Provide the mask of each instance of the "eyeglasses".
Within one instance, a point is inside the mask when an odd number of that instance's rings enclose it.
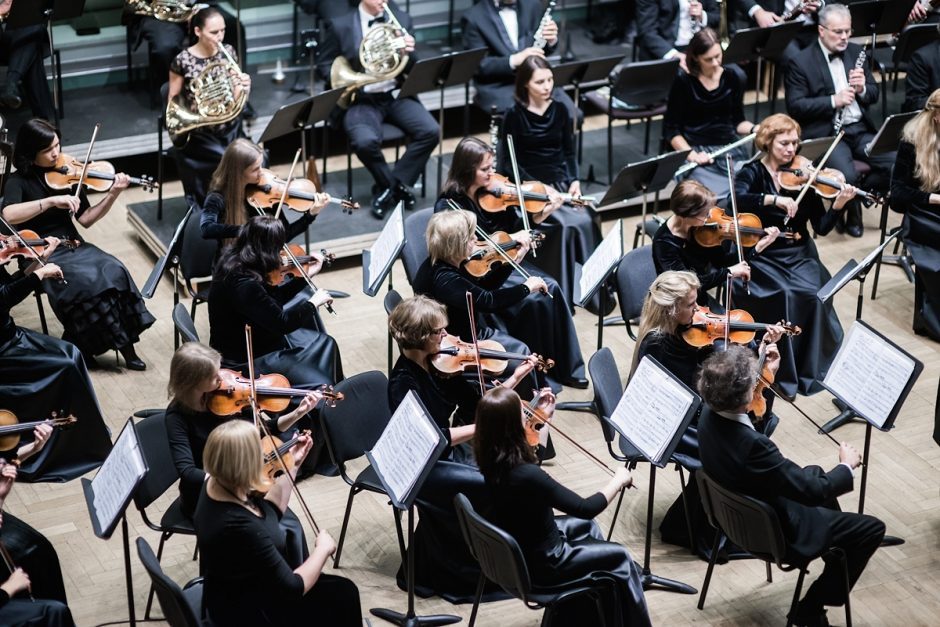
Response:
[[[838,36],[851,36],[853,32],[853,28],[843,29],[833,29],[828,27],[824,25],[820,25],[822,28],[831,32]]]

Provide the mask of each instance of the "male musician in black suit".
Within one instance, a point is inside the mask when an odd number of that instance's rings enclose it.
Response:
[[[432,116],[415,97],[395,98],[392,93],[414,62],[414,38],[405,32],[402,38],[403,50],[398,51],[409,55],[408,65],[396,79],[374,82],[356,90],[353,101],[343,117],[343,125],[355,153],[372,175],[374,180],[373,191],[372,214],[380,220],[402,200],[406,209],[414,209],[415,199],[409,187],[414,185],[438,142],[439,128]],[[365,72],[359,60],[359,50],[364,34],[377,25],[388,23],[390,18],[383,9],[383,0],[361,0],[357,9],[326,22],[324,33],[317,59],[317,70],[329,83],[331,66],[338,56],[344,57],[355,72]],[[382,123],[387,120],[403,130],[409,138],[407,149],[393,168],[389,168],[382,153]],[[412,18],[391,1],[388,8],[406,31],[412,30]]]
[[[779,58],[784,64],[799,51],[815,40],[815,19],[820,8],[826,3],[822,0],[730,0],[729,8],[732,12],[729,16],[732,32],[742,29],[755,27],[766,28],[782,22],[785,17],[792,15],[791,21],[801,20],[805,26],[787,46]],[[798,17],[791,12],[800,10]]]
[[[885,533],[885,523],[871,516],[839,511],[836,497],[852,491],[854,474],[861,463],[860,453],[852,446],[843,442],[839,450],[839,464],[827,472],[815,465],[803,467],[784,457],[772,441],[753,427],[747,413],[760,370],[753,352],[741,346],[733,346],[726,351],[717,352],[706,360],[699,375],[698,390],[706,405],[698,421],[699,451],[704,471],[722,487],[766,502],[777,512],[788,546],[788,560],[812,560],[833,547],[843,550],[847,563],[850,589],[855,584],[871,556],[880,545]],[[828,625],[823,606],[842,606],[848,598],[841,559],[824,557],[825,567],[789,618],[795,625]],[[766,364],[773,372],[780,361],[775,343],[766,347]]]
[[[637,0],[636,9],[637,34],[640,58],[645,60],[658,59],[679,58],[682,69],[687,71],[684,50],[692,36],[699,30],[707,26],[717,29],[720,21],[720,14],[716,0]]]
[[[843,173],[848,184],[857,185],[859,177],[853,165],[853,159],[868,163],[872,170],[866,186],[886,190],[894,157],[893,153],[869,157],[864,152],[865,146],[873,139],[876,129],[867,113],[869,106],[878,102],[879,90],[867,62],[862,69],[856,67],[862,47],[848,41],[852,33],[850,11],[843,4],[829,4],[819,11],[818,40],[791,59],[786,75],[786,102],[788,113],[802,126],[803,138],[814,138],[834,136],[837,119],[841,118],[845,136],[833,151],[825,165]],[[861,237],[863,231],[860,208],[857,201],[851,203],[846,214],[846,224],[837,226],[837,230],[844,230],[854,237]]]
[[[22,105],[24,96],[34,115],[49,120],[54,120],[55,116],[54,105],[46,77],[43,57],[48,55],[48,43],[46,29],[40,25],[10,28],[3,23],[0,38],[0,58],[5,60],[7,67],[6,83],[0,93],[0,105],[9,109],[17,109]],[[12,3],[0,2],[0,16],[9,12]],[[2,12],[3,5],[7,5],[6,12]],[[20,85],[21,81],[25,89],[21,90]]]
[[[925,45],[916,51],[911,59],[905,82],[905,99],[901,109],[905,112],[919,111],[923,108],[930,94],[940,86],[940,41],[935,41]]]

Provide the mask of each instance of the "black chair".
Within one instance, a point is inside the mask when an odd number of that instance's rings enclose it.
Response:
[[[199,618],[202,614],[203,577],[199,577],[190,581],[181,589],[178,584],[171,579],[163,572],[158,559],[153,553],[152,549],[144,538],[138,537],[136,541],[138,556],[149,576],[164,614],[164,620],[172,627],[198,627],[203,624]]]
[[[183,339],[183,342],[199,342],[199,337],[195,325],[184,304],[178,303],[173,307],[172,317],[176,330]]]
[[[389,290],[384,298],[384,306],[387,316],[402,301],[402,297],[395,289]],[[387,332],[388,337],[387,358],[387,369],[390,374],[392,368],[393,346],[394,342],[391,333]]]
[[[920,48],[937,39],[937,24],[916,24],[905,27],[898,37],[894,48],[884,48],[876,49],[873,56],[880,68],[883,76],[891,75],[892,81],[892,90],[897,92],[899,72],[908,72],[911,58]]]
[[[653,215],[645,220],[645,222],[638,222],[636,224],[632,248],[637,248],[641,239],[641,235],[644,235],[652,240],[660,226],[666,222],[665,219],[657,215]]]
[[[637,340],[632,324],[638,320],[642,311],[644,301],[650,286],[657,276],[655,265],[652,258],[652,245],[646,245],[639,248],[635,248],[624,255],[618,265],[616,276],[616,288],[621,314],[626,326],[627,333],[632,340]]]
[[[400,255],[409,283],[413,288],[416,275],[421,266],[429,256],[425,234],[428,224],[433,213],[433,207],[416,211],[404,219],[404,226],[405,244]]]
[[[157,412],[137,422],[136,429],[143,457],[147,464],[148,470],[135,491],[134,502],[146,526],[161,534],[156,557],[157,563],[161,558],[165,542],[174,534],[189,535],[196,536],[192,520],[183,513],[179,497],[175,498],[163,514],[158,524],[151,521],[147,513],[147,508],[167,491],[179,478],[170,450],[165,424],[165,413]],[[149,619],[155,588],[151,587],[145,611],[145,618]]]
[[[772,507],[761,501],[726,489],[709,477],[706,472],[700,470],[697,475],[703,507],[710,524],[716,528],[715,542],[698,603],[698,610],[703,609],[705,600],[718,552],[720,538],[723,533],[735,544],[766,563],[767,582],[772,582],[771,563],[784,571],[800,570],[790,609],[791,616],[797,606],[808,566],[812,559],[792,563],[786,559],[787,545],[778,515]],[[844,551],[835,548],[825,552],[835,555],[841,559],[845,572],[846,589],[849,590],[849,576]],[[852,626],[850,602],[847,593],[845,606],[846,626]],[[786,626],[791,624],[789,617]]]
[[[523,601],[528,608],[536,610],[546,608],[548,614],[552,606],[580,595],[589,595],[594,599],[599,625],[607,625],[601,593],[602,587],[615,585],[612,578],[596,574],[563,585],[550,587],[537,587],[532,584],[524,557],[515,539],[505,532],[484,519],[475,511],[468,498],[462,494],[456,494],[454,502],[460,529],[472,555],[479,563],[481,571],[474,603],[469,622],[472,627],[475,623],[486,580],[491,580],[511,595]],[[543,619],[542,625],[551,625],[550,615]]]
[[[197,208],[191,214],[185,226],[183,231],[179,265],[186,289],[192,300],[190,311],[190,319],[195,319],[197,305],[203,302],[207,302],[213,267],[219,245],[216,240],[203,239],[200,224],[202,210]],[[174,300],[174,305],[179,302],[178,288]]]
[[[392,417],[387,400],[388,380],[382,372],[368,371],[343,380],[335,386],[335,391],[344,393],[344,401],[333,407],[325,406],[321,409],[320,416],[324,440],[333,463],[337,466],[343,479],[350,487],[343,523],[333,566],[338,568],[349,521],[354,497],[363,490],[381,494],[387,494],[375,470],[369,465],[354,479],[349,476],[346,462],[363,457],[366,450],[372,449]],[[404,537],[402,532],[400,511],[393,507],[401,557],[405,559]]]
[[[614,120],[626,120],[628,124],[633,120],[645,120],[646,124],[645,132],[644,153],[649,152],[652,117],[665,114],[668,95],[678,70],[679,59],[636,62],[623,67],[606,95],[595,91],[585,95],[585,99],[590,102],[608,116],[607,137],[607,158],[608,184],[613,183],[613,156],[612,127]],[[614,98],[627,104],[628,108],[614,107]]]

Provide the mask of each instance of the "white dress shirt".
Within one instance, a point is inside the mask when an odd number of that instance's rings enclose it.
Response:
[[[498,0],[494,0],[496,3],[499,16],[514,50],[516,51],[520,50],[519,37],[519,33],[518,12],[517,8],[499,8],[498,4]]]
[[[385,93],[393,90],[396,85],[396,81],[392,79],[387,80],[367,85],[362,88],[363,92],[370,93]],[[363,36],[370,30],[369,22],[380,16],[374,16],[365,11],[361,3],[358,5],[358,10]],[[377,24],[373,24],[375,27]]]
[[[847,75],[848,70],[844,63],[844,58],[834,58],[828,60],[831,53],[822,43],[822,39],[818,39],[818,44],[822,51],[824,56],[828,61],[828,67],[836,93],[844,89],[849,87]],[[856,95],[856,100],[846,107],[843,122],[843,126],[855,123],[862,119],[862,112],[859,104],[857,100],[858,96],[864,95],[865,87],[861,93]],[[838,109],[835,104],[835,97],[834,94],[831,98],[831,105],[838,111]]]

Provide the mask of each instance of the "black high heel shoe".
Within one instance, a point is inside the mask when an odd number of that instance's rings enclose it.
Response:
[[[138,371],[142,371],[146,370],[146,364],[137,355],[133,345],[129,345],[124,347],[119,348],[118,351],[124,359],[126,367],[130,370]]]

